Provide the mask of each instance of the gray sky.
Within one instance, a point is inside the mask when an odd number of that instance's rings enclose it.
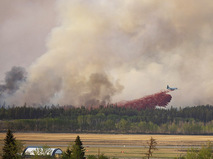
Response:
[[[20,66],[27,67],[38,57],[45,53],[46,49],[46,42],[48,35],[52,29],[56,24],[55,1],[53,0],[1,0],[0,3],[0,65],[0,82],[4,77],[6,72],[10,70],[12,66]]]

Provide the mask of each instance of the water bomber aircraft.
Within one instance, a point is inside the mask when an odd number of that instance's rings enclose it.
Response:
[[[167,89],[173,91],[179,89],[177,88],[172,88],[168,86],[170,85],[167,85]]]

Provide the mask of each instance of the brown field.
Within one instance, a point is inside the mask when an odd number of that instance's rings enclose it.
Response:
[[[68,144],[73,143],[77,135],[79,135],[81,139],[86,150],[86,155],[97,155],[99,151],[107,156],[122,158],[142,158],[148,149],[144,146],[147,146],[147,141],[152,137],[157,140],[158,146],[157,144],[158,149],[154,153],[153,157],[160,158],[172,158],[180,156],[185,154],[188,148],[196,146],[200,146],[204,145],[208,141],[213,141],[213,136],[209,136],[175,135],[135,135],[129,134],[131,135],[113,134],[87,134],[49,133],[13,133],[16,139],[20,140],[27,146],[38,146],[47,145],[51,147],[58,147],[65,151]],[[2,143],[5,137],[6,133],[0,133],[0,142]]]

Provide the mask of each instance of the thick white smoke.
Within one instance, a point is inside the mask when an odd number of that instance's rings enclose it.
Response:
[[[55,104],[90,105],[105,104],[109,102],[114,102],[142,97],[143,96],[165,88],[167,84],[180,88],[180,90],[172,93],[173,99],[173,105],[180,106],[199,104],[213,104],[213,77],[212,79],[213,63],[212,45],[213,39],[213,1],[190,0],[186,2],[182,0],[166,0],[162,1],[152,0],[116,0],[112,1],[104,0],[59,0],[57,4],[60,22],[60,26],[53,28],[47,43],[48,51],[33,63],[29,70],[29,75],[27,81],[15,95],[8,98],[8,102],[13,103],[26,103]]]

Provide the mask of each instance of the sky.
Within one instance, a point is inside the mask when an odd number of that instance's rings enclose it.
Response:
[[[17,66],[28,67],[40,56],[45,53],[46,49],[46,41],[50,33],[52,28],[57,25],[55,6],[54,1],[50,0],[16,0],[17,1],[9,0],[0,0],[0,25],[1,23],[0,30],[0,61],[1,65],[0,70],[0,81],[4,80],[5,73],[10,70],[13,66]]]
[[[10,104],[23,105],[25,102],[30,105],[39,104],[56,104],[65,105],[69,104],[77,106],[105,104],[134,99],[165,90],[166,84],[179,89],[170,93],[173,98],[170,104],[176,107],[192,106],[202,104],[213,104],[213,56],[212,52],[213,46],[213,2],[209,0],[204,1],[198,0],[187,0],[187,6],[185,0],[166,0],[162,1],[154,0],[116,0],[112,1],[104,0],[30,0],[1,0],[0,5],[0,78],[1,101]]]

